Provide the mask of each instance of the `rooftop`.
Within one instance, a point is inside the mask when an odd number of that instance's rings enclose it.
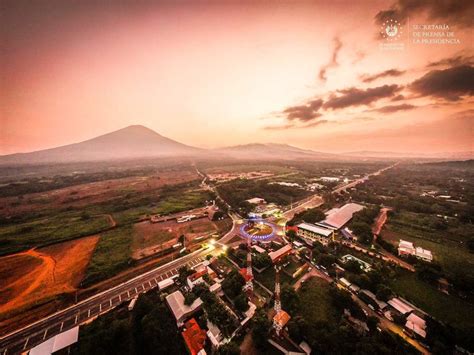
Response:
[[[206,331],[201,329],[199,325],[194,318],[193,318],[185,323],[185,330],[181,333],[184,339],[187,347],[191,355],[197,355],[204,347],[205,342],[206,338]]]
[[[202,305],[202,299],[198,298],[190,305],[188,306],[184,304],[184,296],[180,291],[176,291],[165,298],[176,320],[180,322],[184,316],[193,312],[197,309]]]
[[[344,226],[352,218],[353,214],[363,209],[364,206],[354,203],[349,203],[336,210],[328,215],[324,222],[325,223],[334,227],[338,229]]]
[[[281,248],[268,254],[273,262],[276,260],[277,260],[285,255],[286,255],[292,251],[292,247],[291,244],[287,244]]]
[[[421,318],[414,313],[411,313],[407,318],[407,320],[405,326],[406,328],[411,330],[415,333],[419,335],[424,338],[426,337],[426,324],[425,320]]]
[[[320,227],[317,226],[312,224],[306,223],[302,223],[297,225],[298,229],[302,229],[321,235],[327,237],[329,237],[333,232],[332,230]]]
[[[413,311],[413,308],[409,305],[404,302],[398,298],[392,298],[392,299],[388,301],[388,304],[402,314],[405,314],[410,312]]]
[[[289,314],[283,310],[281,310],[274,316],[273,320],[274,322],[283,328],[288,322],[291,318]]]

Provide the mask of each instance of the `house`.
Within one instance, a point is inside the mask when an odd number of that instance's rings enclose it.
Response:
[[[338,230],[348,223],[352,218],[354,213],[358,212],[364,208],[362,205],[354,203],[349,203],[338,209],[334,209],[330,211],[325,220],[320,223],[334,228]]]
[[[78,341],[79,330],[79,326],[76,327],[61,333],[32,348],[28,353],[30,355],[49,355],[63,349],[67,348]]]
[[[429,250],[424,249],[420,247],[416,247],[415,250],[415,255],[417,258],[427,262],[431,262],[433,259],[433,257],[431,251]]]
[[[322,243],[323,245],[327,245],[331,239],[333,235],[334,231],[333,230],[307,223],[301,223],[297,225],[298,230],[297,235],[312,245],[312,243],[316,241]]]
[[[402,301],[401,299],[397,298],[393,298],[389,300],[388,303],[391,307],[399,313],[404,315],[405,314],[412,312],[414,309],[408,304]]]
[[[415,249],[413,245],[413,243],[400,239],[398,249],[398,255],[414,255],[415,253]]]
[[[411,313],[407,318],[405,325],[405,327],[408,331],[408,332],[421,337],[421,338],[425,338],[426,336],[426,321],[414,313]]]
[[[211,342],[213,349],[216,349],[220,347],[224,338],[220,329],[215,325],[208,320],[207,323],[208,332],[207,330],[207,336]]]
[[[190,289],[191,289],[196,285],[200,283],[204,283],[205,282],[203,278],[205,275],[209,275],[210,278],[214,278],[216,277],[216,273],[209,266],[205,265],[200,265],[196,268],[196,272],[188,276],[187,280],[187,284]]]
[[[429,262],[433,261],[433,256],[430,250],[427,250],[420,247],[415,247],[412,242],[405,241],[400,239],[398,249],[398,253],[400,256],[405,255],[413,255],[417,258],[424,261]]]
[[[201,309],[202,303],[202,299],[198,298],[189,306],[184,304],[184,297],[181,291],[176,291],[166,297],[166,301],[176,320],[178,327],[184,324],[184,321],[189,317],[196,312]]]
[[[275,263],[282,259],[284,256],[288,255],[292,252],[292,248],[291,244],[288,244],[275,251],[268,253],[273,263]]]
[[[274,327],[278,333],[283,329],[291,318],[291,317],[286,311],[282,310],[278,311],[273,318],[273,323]]]
[[[206,338],[206,330],[201,329],[199,325],[194,318],[193,318],[188,321],[184,324],[185,329],[182,333],[182,337],[184,338],[185,343],[188,350],[191,355],[205,355],[206,353],[204,349]]]

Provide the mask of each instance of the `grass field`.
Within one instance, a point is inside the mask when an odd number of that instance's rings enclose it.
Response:
[[[331,323],[335,321],[334,310],[331,304],[331,300],[329,292],[330,285],[326,281],[316,277],[314,277],[307,280],[302,286],[299,292],[300,299],[303,306],[302,315],[309,324],[314,324],[318,322],[327,322]]]
[[[395,292],[413,303],[440,321],[450,324],[456,328],[465,329],[474,327],[474,306],[454,296],[447,295],[437,290],[428,284],[422,281],[417,279],[415,274],[407,272],[402,272],[402,274],[396,278],[390,280],[390,286]]]
[[[393,228],[390,224],[382,233],[383,239],[397,246],[400,239],[406,240],[412,242],[416,245],[432,251],[435,261],[439,263],[448,274],[465,274],[474,275],[474,254],[469,253],[465,247],[457,243],[446,241],[442,243],[439,243],[417,237],[403,229],[398,228]]]
[[[109,219],[105,216],[94,216],[87,219],[82,219],[80,211],[72,211],[55,214],[48,217],[32,220],[28,222],[16,224],[12,224],[0,227],[0,255],[9,254],[34,247],[73,239],[88,235],[92,235],[110,227]]]
[[[132,227],[130,226],[124,226],[109,231],[102,234],[86,271],[86,274],[82,283],[83,287],[88,286],[94,283],[108,278],[114,275],[128,267],[131,259]]]
[[[254,272],[254,276],[256,280],[260,282],[267,288],[273,292],[273,291],[275,287],[275,271],[273,267],[268,267],[267,269],[260,273]],[[283,272],[280,272],[280,281],[281,285],[288,284],[292,284],[294,280]]]

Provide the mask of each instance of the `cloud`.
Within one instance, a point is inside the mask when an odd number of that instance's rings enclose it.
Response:
[[[263,130],[272,130],[274,131],[292,129],[301,129],[315,127],[324,124],[331,123],[327,120],[317,120],[317,121],[306,123],[308,124],[301,125],[297,125],[293,123],[280,125],[265,126]]]
[[[448,67],[464,65],[470,65],[474,64],[474,56],[455,55],[455,56],[442,59],[434,62],[430,62],[427,66],[428,68],[437,67],[441,67],[448,66]]]
[[[474,94],[474,68],[470,66],[464,65],[442,70],[433,70],[429,72],[409,85],[410,90],[421,96],[430,96],[444,99],[450,101],[458,101],[464,96],[470,96]]]
[[[364,74],[366,75],[361,75],[360,78],[364,83],[370,83],[378,79],[386,77],[397,77],[402,75],[407,71],[404,71],[396,69],[391,69],[372,75]]]
[[[335,37],[333,40],[334,44],[334,48],[332,54],[330,62],[323,66],[320,70],[318,75],[320,80],[326,82],[327,78],[326,74],[327,70],[338,66],[338,54],[342,47],[342,43],[338,37]]]
[[[383,98],[393,97],[402,88],[397,85],[385,85],[367,89],[358,89],[354,87],[338,91],[339,95],[333,95],[321,106],[325,109],[340,109],[352,106],[368,105]]]
[[[405,111],[415,109],[417,106],[410,104],[401,104],[397,105],[392,105],[386,106],[372,110],[374,111],[382,113],[391,113],[401,111]]]
[[[428,0],[398,0],[388,9],[377,12],[375,19],[376,23],[380,25],[386,20],[391,19],[395,19],[404,24],[408,17],[414,18],[419,15],[426,15],[430,20],[441,21],[446,21],[448,25],[454,24],[463,27],[469,28],[473,26],[474,10],[474,1],[470,0],[440,0],[436,1]]]
[[[284,116],[290,121],[297,120],[305,122],[313,120],[321,116],[321,115],[318,111],[323,105],[323,99],[311,99],[307,104],[288,107],[283,112]]]

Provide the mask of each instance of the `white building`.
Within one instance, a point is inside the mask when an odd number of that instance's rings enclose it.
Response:
[[[405,241],[400,239],[398,249],[398,254],[401,255],[413,255],[417,258],[427,262],[431,262],[433,260],[433,256],[430,250],[427,250],[420,247],[415,247],[412,242]]]
[[[327,245],[331,239],[333,235],[334,231],[333,230],[307,223],[302,223],[297,226],[297,235],[311,244],[315,241],[322,243],[323,245]]]
[[[184,296],[180,291],[176,291],[166,297],[166,301],[176,320],[178,327],[182,326],[187,318],[200,309],[202,305],[202,301],[199,297],[189,306],[184,304]]]
[[[257,205],[264,204],[267,202],[262,198],[254,197],[256,198],[252,198],[245,201],[248,202],[248,203]]]
[[[411,313],[407,318],[405,326],[406,329],[423,338],[427,337],[426,336],[426,324],[425,320],[418,316],[414,313]]]
[[[336,229],[340,229],[350,221],[355,213],[363,209],[364,206],[354,203],[349,203],[338,209],[333,209],[328,213],[327,218],[320,223],[327,225]]]

